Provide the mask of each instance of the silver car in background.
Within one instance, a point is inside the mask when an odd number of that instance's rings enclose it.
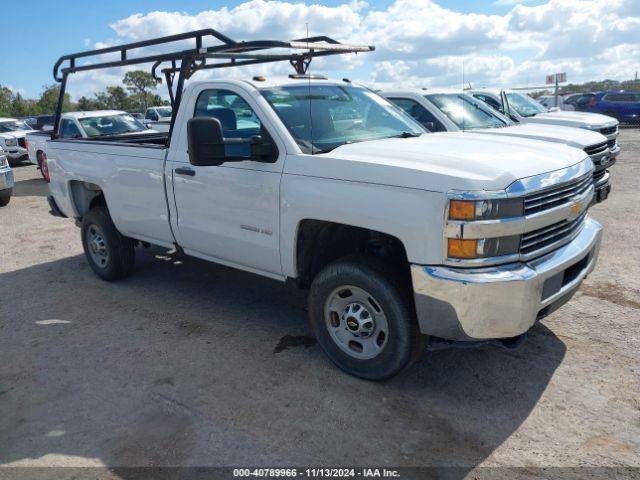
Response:
[[[7,156],[2,148],[0,148],[0,207],[6,206],[10,201],[11,196],[13,192],[14,180],[13,172],[8,162]]]

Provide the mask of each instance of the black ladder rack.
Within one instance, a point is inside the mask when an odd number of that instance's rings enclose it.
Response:
[[[318,36],[288,41],[266,40],[236,41],[213,29],[204,29],[190,32],[66,55],[59,58],[53,68],[54,79],[61,84],[52,137],[58,137],[62,107],[68,76],[74,73],[116,67],[152,63],[151,73],[157,81],[162,81],[156,70],[166,63],[170,64],[160,70],[164,74],[173,110],[177,112],[181,98],[184,81],[200,70],[288,61],[299,75],[306,73],[312,58],[349,53],[369,52],[374,50],[374,46],[343,44],[329,37]],[[143,48],[163,45],[188,40],[196,41],[193,48],[163,53],[157,53],[130,57],[131,52]],[[204,39],[213,39],[220,43],[213,46],[203,47]],[[116,60],[105,60],[102,56],[118,53],[120,58]],[[78,66],[78,61],[83,59],[94,62]],[[174,79],[176,72],[179,76],[174,94]],[[174,124],[175,114],[171,122],[169,138]]]

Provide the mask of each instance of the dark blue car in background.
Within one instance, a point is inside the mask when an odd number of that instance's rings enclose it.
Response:
[[[583,95],[575,101],[575,106],[576,110],[580,111],[604,114],[616,118],[622,123],[628,123],[640,125],[640,91],[624,90],[619,90],[615,91],[606,91],[595,93],[587,93]]]

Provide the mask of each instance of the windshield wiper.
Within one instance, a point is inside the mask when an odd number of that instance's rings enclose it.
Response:
[[[418,137],[422,135],[422,133],[405,131],[397,135],[394,135],[387,138],[411,138]]]

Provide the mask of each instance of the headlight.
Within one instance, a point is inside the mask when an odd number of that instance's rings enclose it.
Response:
[[[0,167],[5,167],[8,165],[8,161],[6,156],[4,155],[0,155]]]
[[[481,259],[513,255],[519,253],[520,243],[520,235],[507,235],[483,238],[464,238],[467,231],[475,224],[479,225],[483,222],[489,222],[491,226],[487,225],[484,229],[498,232],[501,221],[524,216],[524,203],[522,197],[516,198],[501,197],[489,199],[451,199],[449,203],[448,220],[449,233],[446,239],[446,253],[448,258],[455,261]]]
[[[449,258],[462,259],[470,259],[496,257],[518,253],[520,242],[520,235],[513,235],[504,237],[481,239],[455,239],[449,238],[447,245],[447,253]]]
[[[18,142],[16,138],[6,138],[5,141],[5,145],[8,146],[17,146],[18,144]]]
[[[449,219],[454,220],[472,221],[501,219],[513,217],[522,216],[524,211],[524,204],[522,198],[502,198],[500,199],[478,200],[451,200],[449,207]]]

